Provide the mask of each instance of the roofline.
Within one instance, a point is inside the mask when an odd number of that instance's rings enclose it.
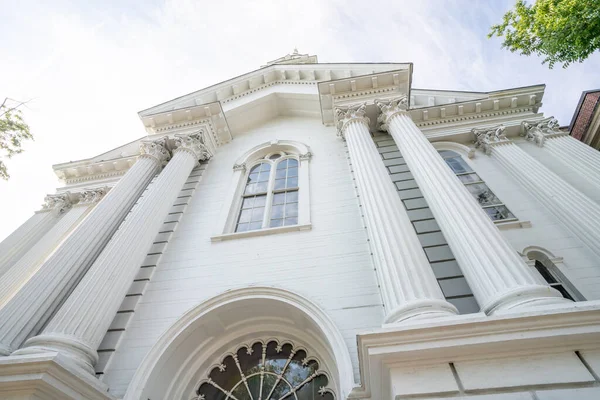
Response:
[[[578,102],[574,112],[570,123],[568,126],[569,133],[570,133],[577,118],[578,117],[581,110],[581,107],[586,96],[591,93],[600,92],[600,89],[593,89],[595,90],[591,90],[583,91]]]
[[[231,78],[225,80],[209,86],[199,89],[193,91],[171,99],[166,101],[144,109],[138,112],[138,116],[142,116],[141,114],[149,110],[183,98],[199,91],[206,90],[213,88],[227,82],[270,68],[273,68],[277,66],[285,67],[296,66],[301,66],[305,67],[308,65],[322,66],[333,65],[376,65],[409,64],[413,62],[353,62],[349,63],[345,62],[340,62],[338,63],[327,63],[305,64],[271,64]]]

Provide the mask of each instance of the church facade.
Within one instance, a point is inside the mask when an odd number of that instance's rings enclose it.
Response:
[[[53,165],[63,186],[47,196],[42,208],[0,244],[0,399],[245,400],[439,399],[506,400],[600,399],[600,153],[558,129],[557,120],[542,113],[543,84],[483,93],[413,88],[411,63],[318,63],[316,57],[295,52],[254,71],[139,112],[145,137],[89,159]]]

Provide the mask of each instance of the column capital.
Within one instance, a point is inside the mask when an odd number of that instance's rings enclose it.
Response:
[[[79,197],[79,201],[76,205],[89,205],[97,203],[105,196],[109,189],[108,187],[101,187],[103,188],[85,189],[82,193],[78,193]]]
[[[345,140],[345,130],[348,125],[352,122],[357,121],[366,124],[368,128],[370,120],[366,115],[366,103],[363,103],[354,105],[342,107],[335,107],[335,115],[337,130],[337,135]]]
[[[44,199],[44,203],[42,207],[42,211],[50,211],[58,215],[62,214],[70,209],[72,205],[71,197],[69,192],[65,192],[59,194],[47,195]]]
[[[145,140],[140,142],[140,151],[142,156],[151,158],[157,161],[161,166],[167,163],[171,157],[171,155],[167,148],[166,138],[161,138],[154,140]]]
[[[474,134],[475,138],[474,142],[477,148],[481,147],[487,155],[491,154],[492,147],[502,144],[511,143],[510,139],[506,137],[505,132],[505,125],[498,125],[498,126],[487,128],[474,128],[470,131]]]
[[[201,130],[197,132],[190,134],[176,134],[174,137],[174,147],[173,152],[180,151],[188,151],[192,153],[199,161],[204,161],[210,159],[212,155],[205,144],[204,136],[204,132],[205,131]]]
[[[408,99],[406,95],[387,100],[375,100],[374,102],[379,108],[381,112],[377,119],[377,126],[379,130],[388,132],[389,121],[396,115],[402,113],[406,113],[408,106]]]
[[[567,136],[569,133],[559,131],[559,123],[554,117],[550,117],[541,120],[527,121],[522,121],[521,126],[521,136],[524,136],[526,139],[535,143],[540,147],[544,146],[545,139],[553,137]]]

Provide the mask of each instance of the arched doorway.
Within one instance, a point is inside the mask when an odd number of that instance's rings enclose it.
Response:
[[[255,287],[228,291],[193,308],[172,325],[161,337],[148,354],[136,372],[125,396],[125,400],[152,399],[199,399],[212,400],[209,394],[216,396],[220,393],[228,393],[223,398],[246,400],[241,394],[262,387],[264,393],[260,400],[267,400],[266,394],[281,394],[277,398],[304,400],[305,393],[317,393],[322,400],[344,399],[355,385],[349,351],[338,329],[327,315],[312,302],[296,294],[281,289],[264,287]],[[225,385],[222,390],[214,392],[202,392],[201,388],[209,390],[208,383],[214,390],[219,388],[210,384],[209,379],[219,386]],[[260,351],[260,357],[241,358],[243,351],[252,353]],[[250,371],[245,381],[240,377],[243,370]],[[257,376],[250,387],[249,376]],[[255,386],[262,375],[263,383],[259,386]],[[220,368],[232,374],[221,375]],[[230,396],[237,389],[240,396]],[[240,365],[236,366],[235,357]]]

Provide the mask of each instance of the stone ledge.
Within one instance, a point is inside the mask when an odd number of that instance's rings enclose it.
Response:
[[[0,357],[0,398],[21,399],[51,400],[60,399],[115,400],[117,399],[108,393],[108,387],[103,383],[93,376],[76,372],[75,368],[71,367],[64,357],[54,352],[41,354],[17,356]]]

